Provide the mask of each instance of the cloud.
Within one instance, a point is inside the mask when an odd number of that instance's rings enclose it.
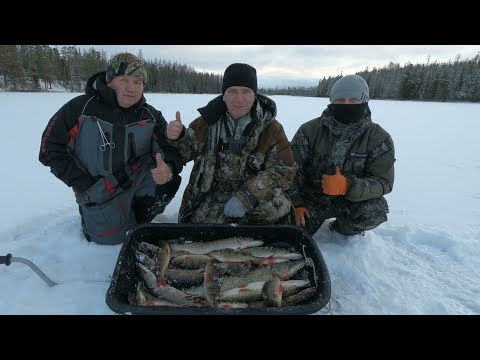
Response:
[[[325,77],[349,74],[365,70],[368,66],[369,70],[375,67],[380,68],[386,66],[391,62],[403,65],[409,62],[413,64],[427,62],[430,55],[430,62],[436,61],[441,62],[454,61],[455,57],[460,53],[461,59],[472,58],[480,52],[480,45],[101,45],[85,46],[81,45],[80,49],[87,49],[93,47],[99,50],[105,50],[109,56],[121,51],[128,51],[136,54],[141,49],[145,59],[153,60],[156,58],[180,63],[191,67],[198,71],[222,74],[227,66],[235,62],[247,62],[256,68],[259,78],[285,80],[294,80],[303,81],[307,84]]]

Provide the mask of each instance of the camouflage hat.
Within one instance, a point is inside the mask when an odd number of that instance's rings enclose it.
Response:
[[[109,65],[107,66],[106,77],[107,82],[111,81],[114,77],[118,76],[127,75],[139,77],[142,77],[143,83],[145,84],[147,80],[147,74],[143,62],[139,58],[127,52],[117,54],[113,57]]]

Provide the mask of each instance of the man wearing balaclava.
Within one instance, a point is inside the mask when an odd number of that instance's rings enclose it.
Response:
[[[185,162],[194,161],[192,172],[181,203],[178,222],[183,223],[235,223],[256,224],[293,223],[293,205],[285,193],[291,185],[297,169],[289,141],[281,125],[276,118],[277,110],[275,102],[268,97],[257,93],[257,80],[256,69],[248,64],[234,63],[227,67],[223,76],[222,93],[198,110],[201,116],[191,122],[187,130],[182,124],[178,113],[177,120],[170,122],[167,128],[167,137],[173,145],[179,149]]]
[[[339,79],[331,89],[330,103],[320,116],[301,125],[291,141],[295,160],[300,167],[289,193],[295,207],[295,223],[313,236],[325,221],[330,218],[336,218],[329,225],[331,237],[348,239],[352,235],[361,234],[378,226],[387,220],[388,205],[384,196],[393,190],[395,154],[393,140],[387,131],[371,120],[371,112],[368,105],[369,97],[369,88],[365,80],[357,75],[348,75]]]
[[[177,193],[181,180],[179,175],[183,167],[182,159],[177,150],[167,143],[166,134],[167,123],[160,111],[148,104],[144,96],[144,87],[147,81],[147,73],[142,60],[130,53],[119,53],[112,58],[106,69],[91,76],[86,84],[85,93],[70,100],[53,115],[46,127],[41,140],[39,160],[42,164],[51,168],[51,172],[73,190],[81,217],[81,224],[85,239],[103,245],[114,245],[124,242],[128,230],[138,224],[150,222],[156,215],[161,214]]]

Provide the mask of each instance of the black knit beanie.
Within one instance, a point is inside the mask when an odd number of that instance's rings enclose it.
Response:
[[[222,93],[223,95],[227,89],[232,86],[244,86],[249,88],[253,90],[256,95],[257,91],[257,80],[256,69],[248,64],[238,63],[230,64],[225,71],[223,78]]]

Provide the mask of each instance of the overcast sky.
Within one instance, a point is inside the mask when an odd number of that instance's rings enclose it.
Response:
[[[141,49],[145,59],[150,60],[159,59],[175,61],[193,68],[197,71],[204,71],[221,74],[229,64],[236,62],[247,62],[257,69],[260,85],[275,82],[301,82],[305,85],[316,85],[321,78],[330,76],[345,75],[365,70],[368,65],[370,70],[375,67],[380,68],[387,65],[391,62],[403,65],[409,62],[413,64],[426,63],[430,55],[430,61],[447,62],[454,59],[458,54],[463,59],[472,59],[480,50],[480,45],[80,45],[81,50],[93,47],[99,50],[105,50],[109,56],[122,51],[127,51],[136,54]]]

